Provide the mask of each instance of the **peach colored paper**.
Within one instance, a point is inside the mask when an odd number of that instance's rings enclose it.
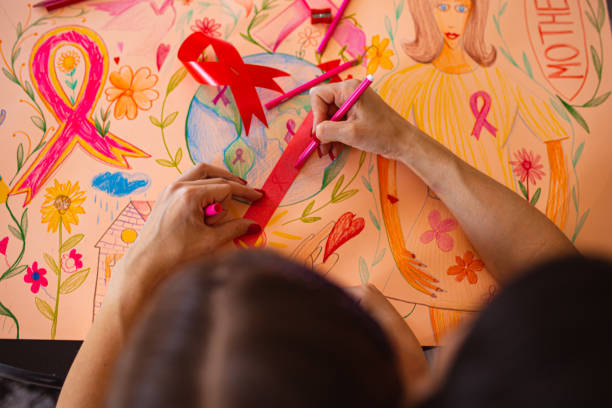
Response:
[[[322,73],[317,65],[336,59],[347,60],[363,54],[365,63],[340,75],[361,78],[367,73],[375,74],[374,89],[401,114],[478,169],[497,179],[549,216],[582,251],[610,254],[612,162],[607,140],[612,76],[608,61],[612,43],[605,1],[469,0],[390,0],[373,7],[367,0],[354,0],[321,59],[314,52],[327,27],[309,24],[309,7],[338,9],[338,0],[133,0],[118,2],[97,0],[50,13],[16,1],[0,5],[1,94],[0,99],[0,177],[0,336],[6,338],[83,339],[102,302],[113,269],[140,231],[160,190],[196,162],[206,161],[226,168],[260,188],[311,107],[305,94],[266,112],[269,128],[255,120],[247,137],[229,87],[198,86],[175,57],[182,40],[195,30],[230,41],[239,51],[246,63],[271,66],[291,74],[277,82],[286,91]],[[499,289],[447,208],[416,176],[402,166],[357,150],[346,150],[333,161],[327,156],[310,159],[276,211],[258,245],[277,250],[344,285],[374,282],[396,307],[424,345],[440,344],[447,330],[473,317]],[[417,40],[413,16],[457,53],[453,54],[430,44],[424,48],[404,46]],[[471,14],[470,3],[489,4],[486,15]],[[272,90],[257,90],[263,103],[279,95]],[[425,3],[425,15],[412,16],[411,5]],[[246,212],[246,205],[236,202],[231,211],[236,217]],[[466,16],[468,36],[454,24]],[[466,43],[483,45],[480,52]]]

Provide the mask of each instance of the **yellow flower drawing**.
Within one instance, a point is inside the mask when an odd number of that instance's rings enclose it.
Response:
[[[60,70],[66,73],[70,72],[78,66],[80,62],[80,57],[78,53],[74,50],[70,50],[61,54],[58,63]]]
[[[61,185],[56,179],[53,186],[46,189],[45,200],[41,206],[42,222],[48,224],[48,231],[57,232],[60,222],[70,234],[70,224],[78,225],[79,220],[77,214],[84,214],[85,212],[81,205],[86,200],[85,191],[80,191],[78,182],[73,184],[69,181]]]
[[[0,177],[0,204],[5,204],[8,198],[9,189],[5,182],[3,180],[1,176]]]
[[[389,70],[393,68],[393,64],[390,58],[395,53],[390,49],[386,49],[390,41],[387,37],[381,41],[379,35],[372,36],[372,44],[368,47],[366,47],[366,57],[368,61],[367,68],[367,74],[374,74],[378,70],[379,66],[385,69]]]
[[[115,119],[121,119],[126,116],[130,120],[136,119],[138,110],[149,110],[152,106],[152,102],[158,98],[159,94],[156,90],[152,89],[156,84],[158,80],[157,76],[151,73],[149,67],[141,67],[134,73],[131,67],[127,66],[122,66],[119,71],[112,72],[109,79],[113,86],[105,91],[108,101],[112,103],[116,101],[114,112]]]

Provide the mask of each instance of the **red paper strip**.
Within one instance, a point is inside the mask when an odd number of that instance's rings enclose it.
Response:
[[[255,87],[267,88],[282,93],[282,88],[274,81],[274,77],[289,76],[286,72],[265,66],[244,63],[241,56],[233,45],[228,42],[198,32],[191,35],[184,41],[179,50],[178,57],[195,79],[202,84],[217,86],[229,85],[235,100],[247,134],[249,133],[252,116],[256,116],[266,127],[268,126],[262,105]],[[218,61],[197,61],[209,45],[213,48]]]
[[[291,139],[288,145],[262,187],[266,196],[251,205],[243,217],[249,219],[256,221],[262,228],[266,226],[287,192],[298,175],[300,171],[294,166],[300,155],[308,145],[312,139],[313,115],[311,111],[306,117],[299,128],[296,133]],[[243,246],[254,247],[256,242],[262,233],[257,234],[245,235],[235,240],[237,246]]]

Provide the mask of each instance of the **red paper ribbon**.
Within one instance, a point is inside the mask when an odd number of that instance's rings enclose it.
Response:
[[[228,42],[198,32],[191,35],[184,41],[179,50],[178,57],[195,79],[202,84],[220,86],[228,85],[232,92],[247,134],[249,133],[252,116],[256,116],[266,127],[268,126],[261,102],[255,87],[270,89],[282,93],[284,92],[274,80],[275,77],[290,76],[286,72],[269,67],[244,63],[241,56],[233,45]],[[208,46],[212,46],[218,61],[197,61]]]
[[[312,139],[313,115],[311,111],[306,117],[295,134],[291,139],[285,150],[265,182],[262,188],[265,192],[265,196],[251,205],[244,216],[245,218],[253,220],[263,227],[266,226],[299,173],[295,165],[300,155],[306,148]],[[262,233],[257,234],[245,235],[235,240],[235,244],[238,246],[254,247],[256,242]]]

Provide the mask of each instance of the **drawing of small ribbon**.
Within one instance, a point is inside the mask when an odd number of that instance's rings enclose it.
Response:
[[[289,119],[286,123],[287,132],[284,138],[284,139],[288,144],[291,139],[294,134],[295,136],[295,130],[296,124],[294,120],[293,119]]]
[[[490,111],[492,101],[490,95],[484,91],[478,91],[471,96],[470,101],[470,107],[476,120],[471,133],[478,141],[483,127],[485,127],[495,138],[498,129],[491,124],[487,119],[487,117]],[[482,108],[478,109],[478,101],[480,98],[484,101]]]
[[[29,203],[42,186],[76,146],[80,145],[85,151],[106,163],[119,167],[130,168],[126,157],[150,157],[148,154],[109,132],[104,138],[100,137],[91,117],[96,103],[100,96],[108,73],[108,55],[101,39],[95,32],[83,27],[59,27],[42,36],[33,48],[31,65],[31,74],[33,85],[45,105],[53,114],[60,125],[55,134],[50,138],[28,170],[23,175],[12,189],[11,194],[26,193],[25,206]],[[67,44],[74,45],[82,50],[86,66],[83,88],[73,104],[68,100],[57,79],[54,64],[50,64],[50,60],[58,48]]]
[[[242,162],[246,162],[245,161],[243,158],[243,156],[244,152],[242,148],[238,148],[235,153],[235,158],[232,163],[232,164],[236,164],[238,161]]]
[[[245,64],[235,47],[227,42],[198,32],[191,35],[184,41],[179,50],[178,57],[190,73],[199,83],[216,86],[229,85],[248,136],[252,116],[256,116],[266,127],[268,126],[261,102],[255,88],[257,87],[269,89],[282,93],[283,91],[274,80],[275,77],[288,76],[284,71],[264,66],[249,64]],[[197,61],[208,46],[212,47],[218,61]]]

